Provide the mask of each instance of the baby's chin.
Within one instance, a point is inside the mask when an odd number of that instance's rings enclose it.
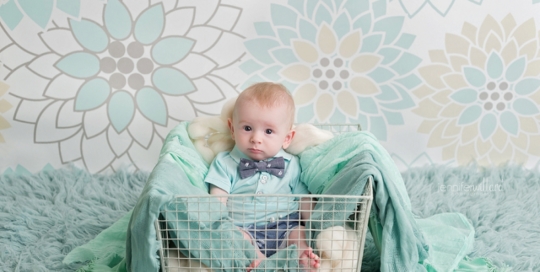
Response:
[[[272,157],[262,156],[248,156],[251,160],[256,161],[263,161],[273,157],[272,155]]]
[[[277,153],[271,156],[265,153],[261,153],[257,154],[246,154],[251,160],[256,161],[263,161],[274,157],[278,154]]]

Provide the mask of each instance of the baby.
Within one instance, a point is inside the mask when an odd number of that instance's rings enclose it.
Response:
[[[246,238],[256,246],[258,258],[249,266],[248,270],[258,266],[261,261],[275,253],[279,249],[294,244],[298,247],[299,262],[303,267],[314,270],[320,267],[320,259],[306,243],[304,227],[300,225],[300,220],[308,220],[311,210],[311,198],[303,198],[298,202],[286,197],[280,201],[265,203],[254,203],[268,212],[255,212],[253,204],[242,201],[227,201],[228,194],[309,194],[306,185],[300,181],[300,166],[298,158],[284,151],[290,144],[295,134],[293,127],[295,108],[293,98],[283,85],[265,82],[253,85],[242,92],[237,99],[234,107],[233,114],[228,123],[235,145],[232,151],[219,153],[212,163],[205,180],[210,186],[210,193],[216,196],[232,210],[231,216]],[[278,210],[297,211],[289,214],[280,214]],[[245,214],[246,210],[253,210],[253,214]],[[270,209],[271,205],[281,209]],[[270,165],[279,166],[271,169]],[[235,214],[234,210],[242,211]],[[282,209],[284,204],[287,209]],[[258,202],[256,197],[253,201]]]

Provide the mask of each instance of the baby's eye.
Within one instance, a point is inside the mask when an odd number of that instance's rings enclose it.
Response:
[[[273,133],[272,129],[266,129],[265,132],[267,134],[272,134]]]
[[[244,130],[246,131],[250,131],[253,129],[249,126],[244,126]]]

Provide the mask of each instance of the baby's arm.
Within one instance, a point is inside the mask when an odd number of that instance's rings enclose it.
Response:
[[[214,196],[217,196],[220,201],[225,205],[227,204],[228,194],[226,191],[212,184],[210,190],[210,194]]]
[[[311,216],[311,212],[316,203],[316,202],[313,198],[307,197],[303,197],[302,199],[301,197],[299,208],[300,206],[300,215],[302,220],[308,220],[310,217]]]

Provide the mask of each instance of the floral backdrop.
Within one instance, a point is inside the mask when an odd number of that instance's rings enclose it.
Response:
[[[26,173],[73,164],[95,173],[123,169],[150,171],[155,164],[163,141],[169,131],[180,122],[198,116],[219,114],[223,104],[250,84],[260,81],[279,81],[291,91],[297,105],[297,122],[324,123],[360,123],[363,129],[372,132],[388,150],[401,170],[427,164],[463,165],[474,161],[482,165],[495,165],[508,162],[519,163],[532,168],[540,165],[540,0],[349,0],[231,1],[41,0],[1,0],[0,5],[0,173]]]

